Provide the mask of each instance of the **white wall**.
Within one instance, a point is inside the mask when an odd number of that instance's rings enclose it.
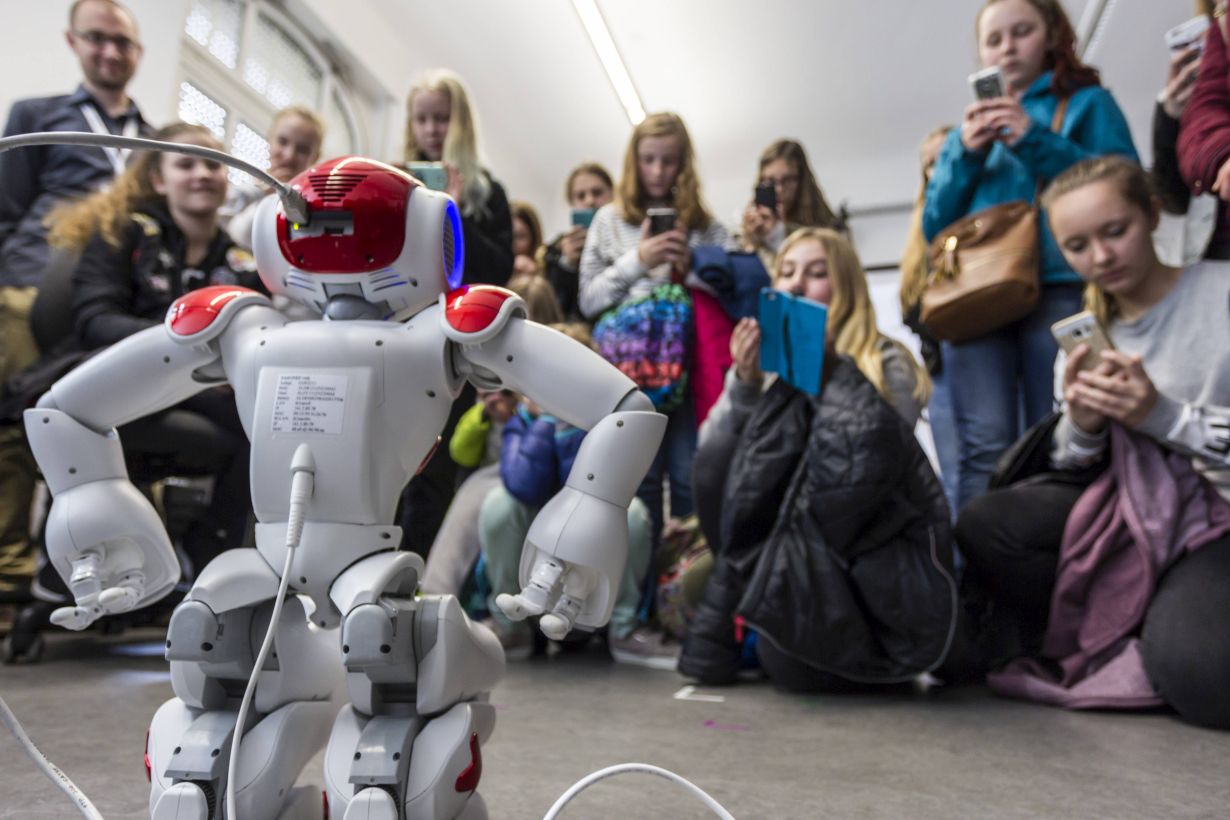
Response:
[[[0,75],[6,79],[0,86],[0,110],[7,112],[13,101],[21,98],[71,92],[80,83],[81,73],[76,57],[65,42],[63,33],[67,27],[67,13],[72,0],[39,0],[35,2],[4,0],[0,4],[8,21],[4,48],[0,49]],[[173,119],[177,107],[176,72],[179,59],[180,37],[190,0],[125,0],[137,19],[144,48],[142,60],[130,88],[130,94],[137,102],[147,120],[155,125]]]

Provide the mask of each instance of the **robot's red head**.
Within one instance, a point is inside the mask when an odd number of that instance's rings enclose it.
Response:
[[[346,157],[325,162],[298,175],[290,184],[302,194],[310,209],[311,221],[306,226],[290,222],[283,212],[277,215],[277,237],[282,253],[291,264],[303,271],[313,273],[359,273],[377,270],[391,265],[401,253],[406,241],[406,208],[416,181],[407,174],[391,166],[361,157]]]
[[[290,220],[271,197],[262,207],[254,226],[253,245],[261,275],[270,290],[311,304],[323,311],[340,292],[365,300],[387,318],[405,318],[460,284],[463,259],[461,219],[454,202],[444,194],[427,189],[407,173],[378,161],[359,157],[344,157],[316,165],[293,179],[289,185],[301,193],[309,210],[306,224]]]

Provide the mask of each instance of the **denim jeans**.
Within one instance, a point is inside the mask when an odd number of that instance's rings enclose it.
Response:
[[[690,395],[682,405],[669,415],[666,430],[657,455],[636,493],[648,509],[653,527],[653,542],[656,550],[665,522],[663,508],[663,480],[669,480],[670,503],[669,508],[671,518],[680,518],[693,514],[691,478],[692,461],[697,447],[697,428],[692,400]]]
[[[945,362],[940,373],[932,375],[932,392],[927,407],[927,414],[935,450],[940,469],[940,479],[954,522],[956,517],[960,467],[958,434],[951,393],[950,372]]]
[[[1037,308],[1026,318],[980,338],[959,344],[944,342],[942,348],[944,367],[947,375],[957,427],[959,460],[957,510],[984,492],[999,456],[1028,428],[1054,410],[1054,361],[1058,348],[1049,330],[1052,323],[1081,310],[1081,284],[1045,284]]]

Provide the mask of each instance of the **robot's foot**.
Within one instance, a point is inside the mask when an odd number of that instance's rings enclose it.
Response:
[[[181,782],[175,784],[160,796],[151,813],[151,820],[210,820],[211,816],[209,802],[205,793],[196,783]]]
[[[395,801],[387,790],[376,788],[368,788],[359,792],[351,801],[342,820],[398,820],[398,811]]]

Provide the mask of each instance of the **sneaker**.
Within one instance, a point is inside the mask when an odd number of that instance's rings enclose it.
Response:
[[[532,656],[534,649],[534,638],[530,627],[527,623],[521,622],[506,624],[492,617],[488,617],[479,622],[493,632],[502,646],[507,661],[514,661],[527,660]]]
[[[608,641],[611,655],[616,662],[670,671],[676,670],[681,648],[679,643],[645,626],[640,626],[627,636],[620,638],[610,635]]]

